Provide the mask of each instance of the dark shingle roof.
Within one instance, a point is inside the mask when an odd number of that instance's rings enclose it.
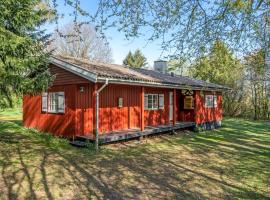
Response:
[[[187,85],[197,87],[201,87],[218,88],[223,89],[227,87],[225,87],[217,84],[211,83],[197,79],[192,78],[190,77],[177,75],[169,73],[161,73],[157,71],[144,69],[134,69],[137,71],[150,76],[158,79],[168,83],[182,85]]]
[[[99,78],[112,78],[121,80],[140,81],[152,83],[167,84],[177,86],[175,85],[184,86],[197,87],[202,88],[219,89],[223,90],[229,88],[223,86],[192,78],[186,76],[172,75],[168,73],[161,73],[157,71],[144,69],[130,68],[126,66],[122,65],[111,64],[96,62],[91,62],[83,59],[79,59],[70,57],[65,57],[61,56],[56,58],[67,63],[72,64],[79,68],[86,70],[94,74]]]

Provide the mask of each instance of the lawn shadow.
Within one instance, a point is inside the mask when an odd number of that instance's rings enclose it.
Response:
[[[153,139],[148,143],[139,144],[131,147],[113,149],[104,145],[98,153],[84,149],[77,149],[68,145],[67,141],[21,127],[18,122],[0,122],[0,167],[1,171],[0,184],[6,189],[0,193],[9,199],[38,199],[43,198],[52,200],[61,198],[70,199],[88,199],[92,197],[99,199],[162,199],[166,198],[173,199],[230,199],[234,198],[251,199],[269,199],[270,195],[260,188],[256,188],[243,176],[259,176],[258,171],[261,175],[262,163],[269,163],[269,148],[259,143],[260,137],[255,136],[270,137],[263,133],[265,128],[258,125],[249,129],[235,128],[235,122],[228,121],[223,129],[211,132],[180,134],[173,136],[161,136],[161,138]],[[239,134],[239,130],[248,131],[247,133]],[[264,173],[265,178],[270,174]],[[250,129],[259,131],[254,133]]]

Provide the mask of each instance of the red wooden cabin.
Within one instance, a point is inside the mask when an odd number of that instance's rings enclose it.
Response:
[[[50,64],[50,69],[51,73],[55,78],[52,85],[47,92],[37,96],[29,95],[25,95],[23,99],[23,122],[25,127],[32,127],[45,132],[49,132],[55,135],[68,137],[83,136],[87,136],[92,137],[97,130],[100,136],[108,136],[117,132],[133,134],[132,129],[137,134],[138,132],[143,133],[151,128],[160,128],[159,130],[168,130],[162,128],[166,127],[170,129],[196,125],[206,128],[213,128],[221,125],[222,115],[222,91],[226,90],[226,87],[182,76],[166,73],[166,65],[164,61],[158,61],[154,64],[156,70],[136,69],[125,66],[109,64],[94,63],[67,57],[52,58]]]

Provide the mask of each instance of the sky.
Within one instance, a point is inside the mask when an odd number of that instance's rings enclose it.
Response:
[[[130,40],[126,40],[123,33],[118,32],[115,28],[111,28],[107,30],[106,29],[105,34],[112,50],[113,58],[113,62],[117,64],[122,64],[123,59],[125,58],[129,51],[133,52],[137,49],[140,49],[147,59],[148,65],[151,68],[153,65],[154,60],[162,59],[162,51],[160,45],[160,41],[157,41],[149,43],[147,40],[147,31],[145,34],[146,36],[144,36]],[[71,14],[73,10],[69,7],[64,5],[63,0],[58,1],[57,11],[64,15],[58,20],[58,24],[59,28],[67,24],[73,20],[73,16]],[[86,11],[91,13],[96,10],[98,0],[81,0],[81,7]],[[56,27],[56,23],[50,23],[46,24],[44,28],[46,29],[48,33],[52,33]]]

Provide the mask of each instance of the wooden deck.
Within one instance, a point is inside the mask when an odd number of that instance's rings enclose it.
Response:
[[[145,127],[145,128],[144,132],[139,129],[131,129],[119,131],[117,131],[105,134],[100,134],[99,137],[99,143],[102,144],[110,143],[120,141],[138,138],[150,135],[158,134],[159,133],[168,132],[180,129],[190,128],[194,128],[195,126],[195,122],[177,122],[174,127],[172,124],[168,125],[162,125],[154,127],[149,126]],[[92,142],[96,141],[93,135],[88,135],[90,136],[79,136],[72,142],[70,143],[76,146],[83,146],[86,141]]]

